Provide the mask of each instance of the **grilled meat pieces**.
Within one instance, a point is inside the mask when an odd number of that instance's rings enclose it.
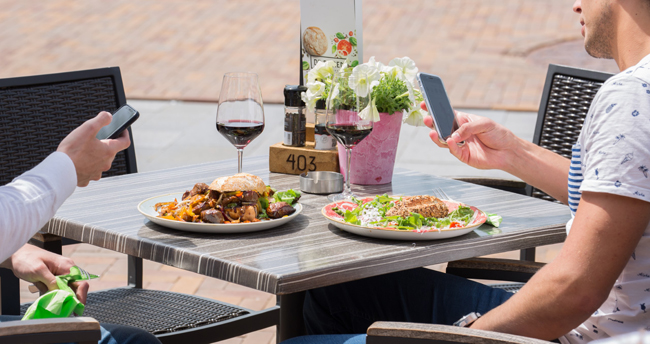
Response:
[[[203,222],[210,223],[223,223],[225,220],[223,215],[220,210],[214,209],[209,209],[201,212],[201,218]]]
[[[285,202],[277,202],[269,205],[269,206],[266,210],[268,217],[272,219],[276,219],[285,216],[293,214],[297,210]]]
[[[449,212],[447,205],[444,202],[437,198],[432,196],[412,196],[408,197],[403,197],[401,201],[397,201],[393,207],[386,212],[386,216],[397,216],[408,217],[412,213],[418,213],[425,217],[431,217],[440,218],[448,216]]]

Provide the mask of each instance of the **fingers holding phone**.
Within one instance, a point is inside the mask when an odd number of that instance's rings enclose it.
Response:
[[[95,117],[85,122],[69,134],[60,144],[57,150],[67,154],[74,163],[77,175],[77,185],[81,187],[88,185],[91,180],[99,180],[103,171],[110,169],[113,159],[118,152],[127,148],[130,144],[129,134],[126,128],[138,118],[139,114],[131,107],[121,112],[125,107],[121,107],[113,116],[106,112],[101,112]]]
[[[440,77],[434,75],[423,73],[417,73],[417,79],[422,93],[424,97],[424,107],[421,103],[422,108],[427,110],[431,116],[432,121],[424,121],[431,123],[437,134],[432,136],[432,139],[441,147],[447,145],[447,141],[451,136],[459,127],[458,122],[456,118],[456,114],[451,105],[444,86]],[[461,141],[456,144],[461,145],[465,143]],[[437,135],[437,140],[434,139]]]
[[[116,139],[121,136],[123,131],[124,131],[139,118],[139,112],[127,104],[121,107],[113,114],[112,119],[109,123],[104,126],[97,132],[96,136],[99,140],[110,139]]]

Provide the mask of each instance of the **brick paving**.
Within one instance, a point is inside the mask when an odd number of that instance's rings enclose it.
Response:
[[[0,0],[0,77],[30,75],[109,66],[121,66],[128,99],[166,99],[215,101],[218,97],[222,76],[225,72],[247,70],[259,73],[264,101],[271,103],[281,103],[283,85],[298,83],[300,1],[248,0],[244,1],[204,0],[77,1],[71,0],[30,1]],[[365,60],[374,55],[385,63],[397,56],[411,56],[422,71],[440,75],[445,82],[455,107],[537,110],[547,64],[555,62],[604,70],[616,70],[612,61],[591,59],[584,52],[578,17],[571,10],[572,2],[567,0],[527,1],[523,0],[363,0]],[[554,49],[559,44],[564,44],[561,49]]]

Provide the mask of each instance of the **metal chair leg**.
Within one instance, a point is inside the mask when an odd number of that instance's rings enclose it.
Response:
[[[143,286],[143,262],[142,258],[135,257],[128,255],[128,284],[130,287],[139,288],[141,289]]]
[[[0,314],[5,315],[20,315],[20,300],[19,279],[14,275],[12,271],[8,269],[0,268]]]
[[[535,247],[531,248],[525,249],[520,250],[520,260],[525,261],[530,261],[534,262],[535,261],[536,249]]]

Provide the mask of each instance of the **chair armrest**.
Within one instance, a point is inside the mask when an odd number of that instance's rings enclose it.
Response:
[[[540,269],[545,265],[544,263],[525,261],[507,259],[485,258],[472,258],[458,261],[449,262],[446,271],[447,273],[466,278],[483,279],[508,281],[517,282],[526,282]]]
[[[9,321],[0,323],[0,342],[7,344],[16,343],[45,343],[78,342],[83,343],[88,342],[92,342],[96,343],[101,337],[100,325],[95,319],[87,317],[75,317],[69,318],[40,319],[21,321]]]
[[[409,343],[415,344],[436,343],[481,343],[496,344],[505,343],[512,344],[516,343],[539,344],[549,344],[550,342],[521,336],[481,330],[444,325],[414,323],[392,322],[375,322],[368,328],[366,344]]]
[[[493,188],[525,195],[526,193],[526,187],[528,185],[524,182],[519,180],[515,180],[498,178],[474,177],[458,177],[452,179]]]

